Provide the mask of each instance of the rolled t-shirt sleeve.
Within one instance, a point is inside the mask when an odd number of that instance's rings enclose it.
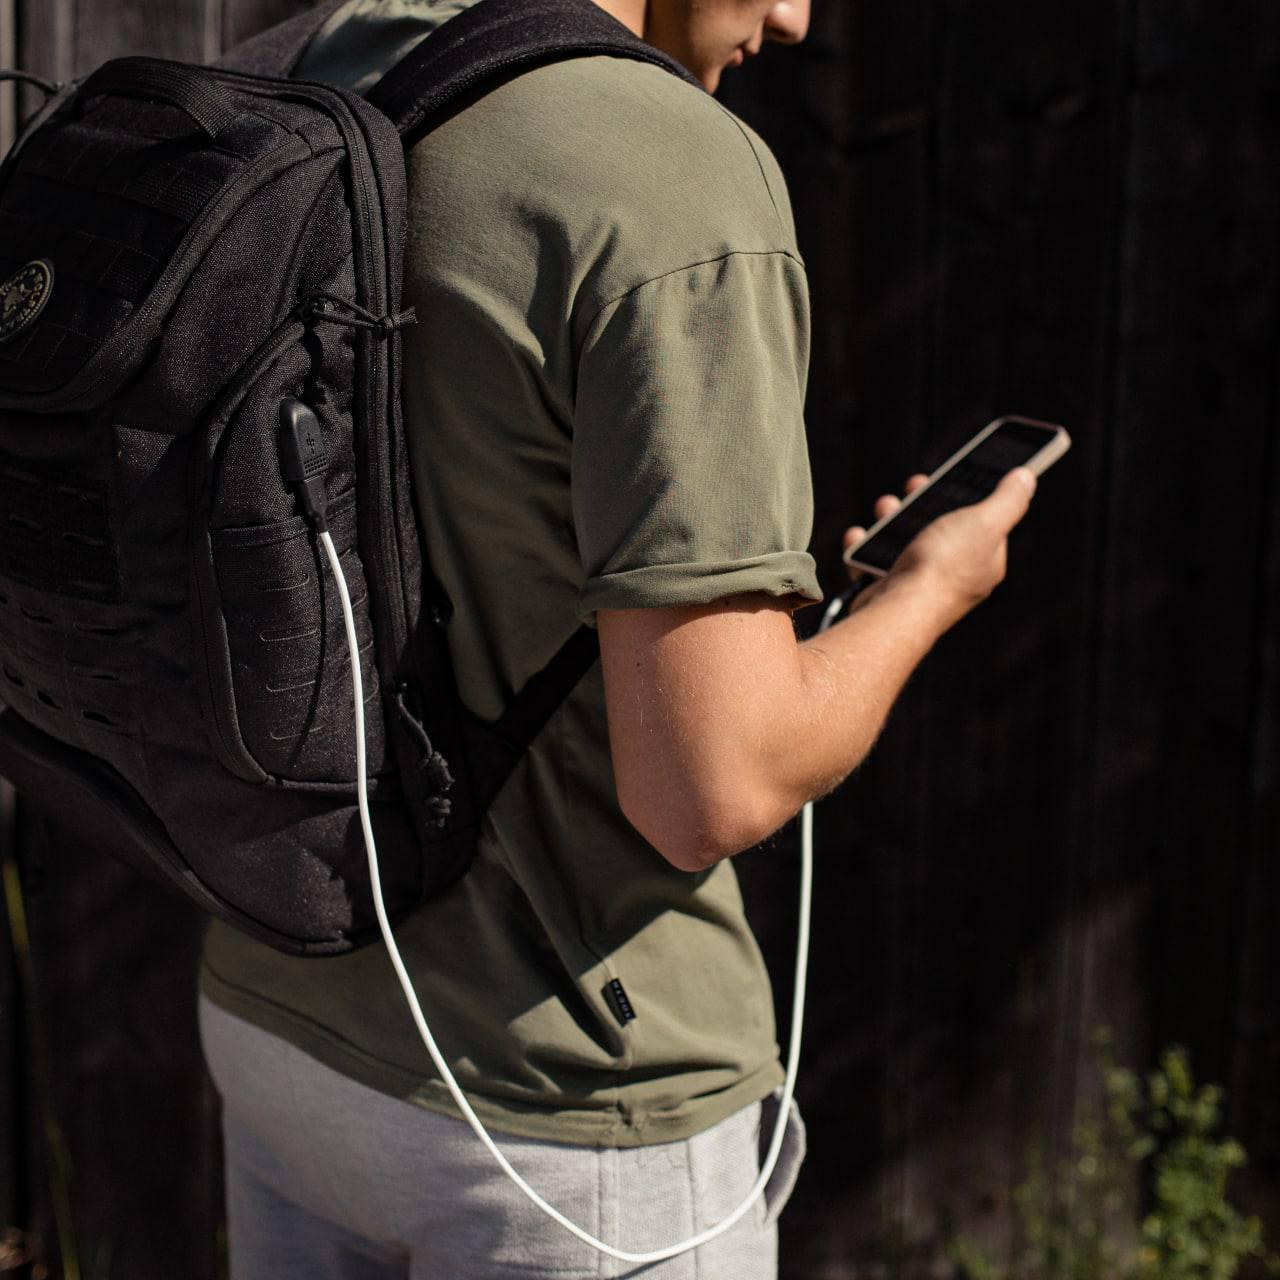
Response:
[[[793,598],[793,607],[822,600],[809,547],[814,504],[803,420],[803,401],[808,355],[808,297],[803,265],[787,252],[733,253],[649,280],[605,306],[592,324],[580,353],[573,428],[572,497],[576,537],[586,577],[578,599],[578,617],[593,626],[595,610],[703,604],[748,591]]]

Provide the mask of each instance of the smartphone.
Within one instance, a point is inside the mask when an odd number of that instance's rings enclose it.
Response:
[[[929,476],[927,483],[905,499],[897,511],[873,525],[862,543],[844,553],[844,561],[852,567],[881,576],[887,574],[903,550],[926,525],[951,510],[980,502],[992,493],[1003,476],[1018,466],[1025,466],[1038,476],[1067,452],[1071,438],[1062,426],[1015,415],[1005,415],[991,422]]]

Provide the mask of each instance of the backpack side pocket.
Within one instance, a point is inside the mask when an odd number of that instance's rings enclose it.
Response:
[[[273,524],[210,530],[210,544],[227,659],[214,678],[214,695],[233,711],[241,747],[268,777],[281,781],[355,785],[355,748],[346,636],[336,585],[307,522],[301,516]],[[330,531],[346,577],[356,621],[365,696],[367,744],[371,772],[379,771],[384,753],[384,729],[364,571],[356,552],[355,491],[349,490],[329,504]],[[229,673],[229,688],[215,677]]]

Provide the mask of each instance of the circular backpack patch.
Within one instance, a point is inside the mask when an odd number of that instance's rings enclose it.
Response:
[[[36,320],[51,295],[53,284],[53,265],[47,260],[41,259],[27,263],[0,284],[0,344],[20,334]]]

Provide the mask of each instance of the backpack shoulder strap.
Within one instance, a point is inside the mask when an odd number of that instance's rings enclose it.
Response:
[[[212,65],[229,70],[261,75],[287,77],[308,44],[324,24],[347,0],[326,0],[313,8],[264,30],[228,50]]]
[[[609,55],[651,62],[700,89],[701,85],[679,62],[646,43],[591,0],[479,0],[472,7],[450,20],[412,50],[366,94],[369,101],[393,121],[407,148],[447,114],[460,109],[501,83],[537,66],[581,56]],[[520,750],[528,746],[599,655],[598,632],[583,624],[568,639],[550,662],[519,691],[498,723],[488,730]],[[507,776],[509,765],[483,787],[482,808]]]
[[[678,62],[640,39],[592,0],[482,0],[449,21],[407,54],[366,96],[395,123],[408,147],[444,115],[474,100],[496,84],[537,66],[580,56],[609,55],[650,62],[700,88],[699,82]]]

